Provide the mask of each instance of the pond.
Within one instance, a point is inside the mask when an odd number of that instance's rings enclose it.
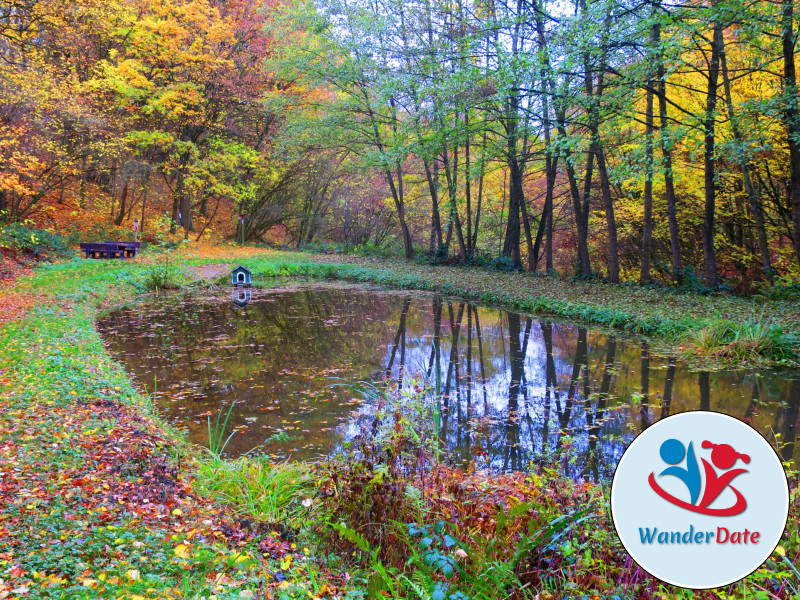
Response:
[[[795,442],[800,404],[800,374],[791,372],[694,372],[674,358],[654,356],[647,340],[468,303],[439,295],[378,290],[342,284],[310,283],[283,288],[166,294],[111,313],[97,323],[111,353],[123,362],[142,388],[153,395],[169,420],[186,429],[192,442],[208,444],[208,425],[233,404],[227,431],[236,431],[225,450],[230,457],[253,451],[280,459],[309,459],[333,453],[362,431],[377,408],[345,382],[392,382],[408,397],[421,387],[435,404],[438,434],[451,462],[499,472],[529,469],[531,463],[549,461],[570,477],[592,480],[609,479],[627,443],[649,424],[669,414],[696,409],[717,410],[748,421],[778,446],[785,460],[799,457]]]

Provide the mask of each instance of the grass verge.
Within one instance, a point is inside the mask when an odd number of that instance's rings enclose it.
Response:
[[[197,490],[195,453],[199,451],[186,445],[183,435],[160,420],[149,398],[137,393],[121,367],[108,356],[92,322],[100,303],[119,303],[134,295],[148,266],[133,262],[76,262],[40,268],[26,287],[37,297],[37,304],[23,319],[5,324],[0,331],[0,529],[0,598],[192,598],[219,599],[320,597],[324,587],[314,562],[271,527],[238,518]]]

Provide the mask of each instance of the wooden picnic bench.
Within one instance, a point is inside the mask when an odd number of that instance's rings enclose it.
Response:
[[[80,246],[85,253],[86,258],[117,258],[136,257],[142,242],[103,241],[105,242],[81,243]]]

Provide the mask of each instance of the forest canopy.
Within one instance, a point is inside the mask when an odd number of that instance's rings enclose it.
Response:
[[[791,283],[800,275],[800,119],[795,62],[797,23],[793,1],[712,0],[688,3],[622,0],[433,2],[429,0],[76,0],[1,0],[0,5],[0,227],[33,226],[61,234],[102,235],[138,220],[145,239],[224,237],[240,242],[334,246],[395,253],[436,262],[472,263],[622,281],[751,289],[752,282]]]

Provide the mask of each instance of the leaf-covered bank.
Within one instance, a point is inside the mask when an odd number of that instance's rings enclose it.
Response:
[[[39,268],[25,288],[37,297],[36,307],[22,320],[4,324],[0,335],[0,598],[232,598],[313,597],[324,592],[320,577],[310,577],[311,558],[268,526],[235,518],[196,491],[194,456],[202,451],[187,446],[181,433],[165,426],[149,401],[134,388],[121,367],[108,357],[92,321],[100,302],[119,303],[135,294],[149,268],[135,262],[76,262]]]

